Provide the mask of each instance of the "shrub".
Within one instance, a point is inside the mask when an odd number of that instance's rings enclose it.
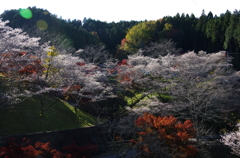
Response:
[[[46,143],[36,142],[33,147],[33,145],[31,145],[31,143],[30,139],[23,138],[21,143],[17,143],[14,138],[13,138],[9,145],[9,146],[0,148],[0,156],[4,157],[5,158],[34,158],[38,157],[51,158],[53,157],[58,158],[59,153],[60,152],[55,149],[52,149],[49,142]]]
[[[141,131],[137,134],[141,136],[140,137],[136,142],[144,153],[148,153],[151,155],[155,155],[162,154],[171,155],[171,154],[175,157],[186,157],[195,155],[198,151],[195,147],[191,145],[191,143],[189,139],[194,137],[195,135],[195,131],[193,128],[193,124],[190,120],[186,120],[184,123],[178,122],[176,118],[171,116],[167,117],[156,117],[150,114],[146,113],[141,117],[138,117],[135,125],[141,129]]]
[[[98,146],[97,145],[93,145],[91,144],[82,146],[78,146],[75,144],[73,144],[63,147],[64,153],[50,147],[50,143],[48,141],[47,143],[37,142],[33,145],[31,143],[30,139],[23,138],[21,143],[18,142],[13,138],[10,142],[8,146],[0,148],[0,157],[7,158],[91,158],[94,153],[98,150]]]

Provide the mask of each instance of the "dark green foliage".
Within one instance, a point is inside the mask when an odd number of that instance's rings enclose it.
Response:
[[[92,18],[86,19],[86,17],[83,24],[83,28],[90,32],[96,32],[100,40],[106,47],[110,52],[110,53],[115,54],[117,45],[120,45],[121,41],[125,36],[128,29],[135,25],[139,23],[138,21],[121,21],[117,23],[113,22],[112,23],[108,23],[97,20],[91,19]]]
[[[158,32],[160,32],[159,38],[169,38],[169,35],[171,35],[170,38],[171,39],[178,44],[178,47],[182,48],[184,52],[193,50],[198,51],[203,50],[209,52],[216,52],[220,50],[226,50],[230,52],[238,52],[239,42],[239,26],[240,28],[239,21],[239,14],[238,10],[233,13],[226,11],[226,13],[219,16],[213,16],[213,12],[210,12],[206,15],[203,9],[202,15],[198,19],[192,14],[191,16],[182,14],[181,17],[178,13],[175,17],[168,16],[164,17],[158,25]],[[168,34],[174,31],[168,30],[163,31],[163,27],[165,23],[169,23],[173,26],[173,30],[175,30],[175,34]],[[176,39],[176,35],[182,32],[182,35]]]
[[[35,7],[30,7],[28,8],[32,11],[33,17],[30,19],[25,19],[21,17],[18,11],[19,10],[13,10],[5,11],[5,12],[1,14],[1,18],[5,21],[5,20],[9,20],[10,21],[8,25],[13,28],[21,28],[28,33],[29,33],[29,28],[36,27],[37,27],[37,21],[42,20],[46,22],[48,26],[46,30],[47,31],[53,33],[64,35],[64,36],[72,41],[72,46],[77,49],[82,48],[83,48],[88,45],[93,45],[98,44],[98,38],[94,35],[84,29],[80,20],[72,20],[74,21],[60,19],[55,15],[52,14],[48,11],[44,9],[39,9]]]

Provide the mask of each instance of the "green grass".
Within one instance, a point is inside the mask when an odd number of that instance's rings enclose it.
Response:
[[[127,105],[132,105],[133,104],[144,95],[140,94],[142,93],[134,93],[134,97],[130,97],[126,96],[124,97],[125,101],[126,99]]]
[[[100,123],[98,119],[89,114],[83,112],[79,109],[75,112],[74,108],[66,102],[61,100],[57,101],[51,108],[44,112],[44,116],[40,116],[40,109],[39,105],[35,102],[34,98],[30,98],[22,103],[12,106],[7,107],[9,108],[0,109],[0,136],[3,136],[17,134],[24,134],[29,133],[49,131],[58,130],[68,129],[80,127],[84,127],[94,125]]]
[[[134,104],[134,103],[140,99],[141,100],[147,100],[152,97],[154,96],[158,97],[159,100],[163,102],[168,102],[173,99],[170,95],[166,94],[160,94],[160,95],[156,93],[153,93],[148,95],[143,98],[142,99],[143,95],[141,92],[134,92],[132,89],[131,93],[132,92],[134,96],[133,97],[125,96],[124,98],[127,103],[128,106],[130,106]]]

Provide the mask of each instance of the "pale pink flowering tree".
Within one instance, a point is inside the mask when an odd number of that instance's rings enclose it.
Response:
[[[104,66],[100,67],[77,57],[58,50],[57,51],[50,47],[49,43],[39,43],[40,38],[32,38],[30,37],[20,29],[13,29],[7,26],[5,22],[0,21],[0,37],[1,35],[0,46],[1,76],[1,85],[5,92],[2,93],[2,99],[8,99],[7,104],[15,104],[23,101],[28,98],[36,96],[36,100],[41,108],[41,115],[55,103],[58,101],[60,96],[66,95],[72,95],[79,101],[84,97],[89,98],[92,102],[114,96],[111,92],[111,88],[107,83],[108,77],[107,68],[115,63],[107,62]],[[24,70],[23,76],[20,74],[21,70]],[[75,87],[78,86],[78,89],[71,87]],[[30,67],[32,68],[30,73]],[[37,63],[34,64],[35,60]]]
[[[173,55],[159,56],[159,58],[153,58],[139,54],[136,54],[128,57],[128,63],[132,63],[130,69],[141,73],[136,78],[132,73],[132,79],[135,79],[134,83],[138,83],[139,87],[142,87],[142,93],[143,97],[133,106],[127,108],[128,111],[137,115],[141,115],[145,112],[155,113],[162,116],[168,115],[172,115],[181,119],[189,119],[193,121],[196,126],[198,126],[197,131],[198,136],[206,134],[209,129],[206,124],[216,125],[226,119],[224,114],[234,109],[226,105],[234,105],[238,101],[239,87],[239,76],[232,68],[231,70],[230,58],[226,58],[225,52],[221,52],[208,54],[205,52],[201,51],[197,53],[193,52],[189,52],[179,56]],[[162,103],[161,98],[162,95],[168,95],[171,99],[166,103]]]
[[[19,98],[14,100],[12,96],[15,92],[20,92],[23,87],[21,83],[30,81],[34,80],[35,73],[31,72],[26,75],[27,73],[20,74],[23,70],[27,68],[30,72],[30,67],[35,69],[37,71],[38,67],[40,70],[40,59],[35,55],[41,56],[42,52],[48,51],[48,47],[47,43],[39,45],[39,38],[31,38],[24,32],[20,29],[13,29],[7,26],[8,21],[3,22],[0,18],[0,61],[1,84],[3,93],[1,96],[8,99],[4,101],[4,104],[8,104],[8,101],[16,103],[16,101],[22,100],[24,97]],[[12,90],[14,93],[11,93]],[[7,91],[7,93],[3,92]]]
[[[227,133],[223,135],[221,135],[222,139],[221,138],[220,142],[225,143],[223,144],[231,148],[233,154],[236,154],[234,155],[240,156],[240,132],[238,129],[238,131]],[[237,123],[236,127],[237,126],[239,129],[240,123]]]

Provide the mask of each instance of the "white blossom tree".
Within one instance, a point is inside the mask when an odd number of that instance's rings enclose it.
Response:
[[[21,102],[30,97],[35,97],[37,102],[41,108],[40,112],[42,116],[46,110],[47,110],[59,100],[59,97],[64,95],[69,97],[70,95],[76,100],[75,105],[79,103],[82,97],[89,98],[92,102],[114,96],[111,92],[111,87],[107,84],[107,70],[110,65],[115,63],[107,62],[101,67],[98,66],[77,57],[55,48],[54,46],[50,47],[49,42],[45,43],[39,43],[40,38],[30,37],[20,29],[13,29],[7,26],[6,27],[6,22],[0,22],[1,28],[0,32],[1,36],[0,47],[1,52],[0,56],[1,72],[1,81],[3,97],[9,100],[8,104],[13,104]]]
[[[166,39],[160,42],[153,42],[148,45],[150,46],[145,47],[142,49],[141,50],[143,55],[155,58],[158,58],[160,56],[165,56],[169,54],[170,54],[174,55],[172,54],[179,55],[181,50],[182,49],[177,49],[176,47],[176,43],[175,43],[171,40],[166,40]]]
[[[130,78],[141,87],[143,96],[139,102],[133,106],[127,108],[127,110],[136,115],[140,115],[146,112],[154,113],[162,116],[171,115],[183,120],[188,119],[192,120],[198,128],[197,135],[204,135],[207,130],[208,132],[211,125],[214,129],[219,125],[217,124],[226,121],[225,114],[232,110],[229,105],[233,105],[238,101],[237,96],[239,93],[239,75],[231,68],[230,59],[225,57],[225,52],[221,52],[208,54],[205,52],[201,51],[197,53],[193,52],[189,52],[179,56],[171,55],[161,56],[158,58],[153,58],[139,54],[129,56],[128,61],[130,71],[134,70],[142,73],[136,77],[132,72],[128,77]],[[162,96],[167,95],[171,100],[166,103],[162,103]],[[126,68],[125,71],[129,71]]]
[[[234,104],[237,95],[238,83],[239,76],[230,68],[229,60],[225,56],[225,52],[221,52],[208,54],[202,51],[197,53],[191,52],[182,55],[182,56],[177,57],[173,66],[174,70],[174,76],[170,78],[174,80],[173,84],[169,86],[169,90],[173,98],[174,108],[173,114],[183,119],[191,119],[196,125],[205,124],[207,123],[211,127],[214,123],[217,127],[217,124],[225,119],[223,116],[227,111],[228,108],[227,105]]]
[[[77,57],[84,59],[86,63],[91,63],[98,64],[96,65],[102,64],[106,62],[112,61],[113,62],[115,61],[112,57],[107,50],[106,50],[104,45],[97,45],[95,46],[88,46],[83,49],[81,49],[77,50],[74,54],[74,56],[79,56]]]
[[[0,18],[0,60],[1,86],[1,90],[3,93],[4,98],[9,98],[7,99],[11,102],[23,100],[23,95],[21,95],[21,100],[19,97],[15,100],[14,94],[22,90],[25,84],[21,84],[27,82],[27,80],[32,81],[38,72],[42,69],[40,65],[41,61],[39,57],[44,52],[48,51],[49,45],[46,43],[39,45],[39,38],[31,38],[24,32],[20,29],[13,29],[7,26],[8,21],[3,22]],[[7,104],[10,102],[4,102]],[[13,93],[9,91],[15,92]]]
[[[222,140],[221,138],[220,141],[220,142],[225,143],[223,144],[231,148],[233,154],[238,155],[236,156],[240,156],[240,132],[238,128],[238,131],[228,133],[221,135]],[[237,123],[236,127],[237,126],[239,129],[240,123]]]

